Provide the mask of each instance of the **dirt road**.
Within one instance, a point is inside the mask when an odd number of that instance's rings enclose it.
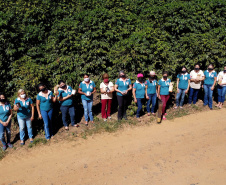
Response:
[[[48,146],[43,146],[37,147],[27,150],[20,150],[6,156],[0,163],[0,184],[14,185],[23,184],[31,185],[36,184],[57,185],[61,184],[86,185],[131,185],[135,184],[144,185],[212,185],[226,185],[226,109],[221,110],[204,112],[176,119],[172,121],[165,121],[159,125],[157,124],[132,128],[128,127],[115,133],[110,133],[98,134],[85,140],[81,139],[74,141],[56,143],[52,143]]]

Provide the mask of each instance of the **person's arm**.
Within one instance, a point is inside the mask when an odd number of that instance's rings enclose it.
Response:
[[[185,92],[186,93],[188,93],[190,85],[190,78],[188,81],[188,86]]]
[[[104,88],[100,88],[101,95],[102,94],[106,94],[106,90],[105,92]]]
[[[147,91],[148,85],[145,85],[145,89],[146,99],[149,99],[149,97],[147,93]]]
[[[92,94],[96,93],[96,88],[95,86],[93,92],[90,93]]]
[[[39,119],[42,119],[42,116],[40,110],[40,100],[36,99],[36,106],[39,117]]]
[[[34,119],[34,105],[32,103],[31,106],[32,112],[30,120],[33,121]]]
[[[137,101],[135,93],[136,92],[136,88],[133,88],[132,93],[134,98],[134,102],[137,103]]]
[[[128,91],[132,90],[132,84],[130,84],[128,89],[126,90]]]
[[[161,85],[158,85],[158,91],[157,95],[158,93],[158,97],[161,101],[160,90]]]
[[[55,103],[57,101],[57,97],[59,94],[58,90],[55,94],[55,96],[52,96],[52,101]]]
[[[12,109],[10,109],[10,114],[6,122],[5,121],[5,126],[7,126],[11,120],[12,116]]]
[[[58,98],[59,101],[64,101],[72,97],[74,95],[71,94],[70,96],[69,93],[66,97],[62,97],[61,94]]]
[[[211,88],[212,92],[214,89],[216,84],[217,78],[218,77],[214,77],[214,82],[212,87]]]
[[[115,84],[115,91],[120,93],[123,94],[118,88],[118,86],[119,85]]]
[[[79,95],[80,94],[86,95],[86,93],[82,92],[82,89],[80,87],[78,90]]]
[[[18,111],[19,109],[19,107],[15,104],[13,109],[14,111]]]
[[[179,78],[177,78],[177,93],[179,93]]]

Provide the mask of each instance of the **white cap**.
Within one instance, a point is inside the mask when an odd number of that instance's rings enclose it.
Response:
[[[155,72],[154,71],[150,71],[150,75],[155,75]]]

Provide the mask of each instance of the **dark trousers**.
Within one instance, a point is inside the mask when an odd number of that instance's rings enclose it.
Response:
[[[69,112],[71,123],[72,126],[75,125],[75,111],[74,106],[61,106],[60,108],[62,115],[62,120],[65,127],[69,126],[68,125],[66,117],[67,119],[67,113]]]
[[[118,96],[117,94],[118,106],[119,104],[118,113],[118,119],[121,120],[122,118],[126,118],[126,111],[128,107],[128,106],[129,97],[127,96]]]

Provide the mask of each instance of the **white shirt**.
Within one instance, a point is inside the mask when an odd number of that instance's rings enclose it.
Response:
[[[199,70],[199,72],[197,74],[193,69],[190,74],[191,79],[197,79],[197,76],[200,75],[200,78],[204,77],[204,74],[202,70]],[[190,87],[194,89],[200,89],[201,87],[201,80],[199,83],[191,82],[190,83]]]
[[[100,88],[104,88],[103,89],[105,92],[107,87],[108,87],[111,91],[113,86],[114,86],[112,82],[109,82],[107,86],[104,82],[103,81],[100,85]],[[101,93],[101,99],[112,99],[113,96],[112,93],[104,94]]]
[[[226,83],[226,72],[225,74],[222,70],[218,75],[217,77],[217,81],[219,81],[219,76],[222,76],[223,77],[222,82],[222,83]],[[226,86],[226,85],[222,85],[225,86]]]

